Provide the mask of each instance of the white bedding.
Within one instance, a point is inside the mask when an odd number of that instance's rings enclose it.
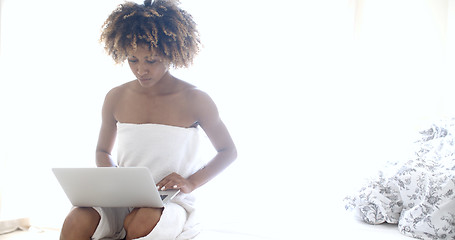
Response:
[[[397,163],[392,163],[381,171],[378,176],[363,187],[355,194],[346,198],[346,208],[352,210],[364,221],[371,224],[392,223],[398,224],[399,231],[405,235],[420,239],[455,239],[455,137],[455,119],[449,119],[435,124],[421,132],[421,136],[417,143],[415,156],[405,161]]]
[[[338,221],[332,223],[332,230],[324,229],[322,225],[316,226],[312,224],[306,224],[301,226],[300,232],[299,236],[309,236],[318,237],[318,239],[335,240],[341,239],[362,240],[366,239],[373,240],[402,240],[411,239],[399,233],[396,225],[389,224],[377,225],[370,225],[356,220],[344,214],[344,216],[339,216]],[[197,240],[246,240],[297,239],[305,239],[304,237],[300,238],[295,234],[293,238],[288,232],[283,231],[281,236],[277,236],[278,232],[275,235],[265,236],[263,231],[249,232],[237,231],[232,229],[232,225],[226,226],[220,225],[215,228],[205,229],[194,239]],[[59,234],[59,230],[32,228],[28,231],[17,231],[12,233],[0,235],[0,240],[41,240],[58,239]]]
[[[14,219],[0,219],[0,234],[3,234],[11,232],[18,230],[24,230],[29,228],[30,226],[30,220],[27,218],[16,218]]]
[[[309,168],[293,168],[300,174],[291,185],[282,187],[281,182],[275,183],[275,178],[268,178],[265,184],[249,188],[232,186],[231,182],[225,180],[237,177],[244,178],[252,175],[239,171],[228,170],[200,189],[198,200],[198,209],[203,230],[195,240],[214,240],[235,239],[239,240],[286,239],[382,239],[392,240],[397,239],[412,239],[400,233],[397,224],[371,225],[355,219],[352,215],[345,211],[342,199],[345,195],[351,193],[344,188],[350,188],[347,178],[351,178],[356,174],[351,166],[342,167],[344,155],[334,162],[329,162],[325,156],[320,158],[327,161],[319,161],[303,156],[299,156],[304,159],[312,159],[308,163]],[[52,226],[56,228],[60,227],[63,219],[69,208],[67,199],[63,192],[56,193],[55,189],[60,189],[52,175],[48,187],[53,191],[49,202],[54,206],[53,212],[46,213],[53,217],[56,223],[51,225],[34,225],[38,227]],[[58,230],[46,230],[42,232],[26,232],[18,231],[12,234],[0,235],[0,240],[58,239]],[[287,192],[295,190],[295,184],[299,187],[296,193],[298,198],[281,205],[275,205],[280,201],[278,191]],[[241,199],[231,194],[238,191],[238,196],[244,196],[250,193],[253,188],[255,193],[253,198]],[[233,170],[242,170],[245,163],[249,162],[241,160],[233,166]],[[258,179],[255,183],[264,181],[266,173],[262,174],[259,170],[255,175]],[[438,151],[428,151],[426,156],[441,154],[446,150],[438,148]],[[327,163],[340,163],[334,167],[327,168]],[[33,215],[31,224],[36,223],[37,217]],[[64,203],[64,207],[56,206],[59,202]],[[288,167],[276,170],[290,171]],[[447,147],[452,143],[440,142]],[[47,168],[45,173],[51,175],[51,171]],[[256,197],[265,197],[259,202]],[[226,209],[226,205],[234,207]],[[226,189],[226,191],[219,191],[219,189]],[[270,190],[277,190],[277,194]],[[448,152],[451,148],[445,148]],[[269,210],[275,211],[270,214]],[[271,191],[264,194],[266,190]],[[300,161],[297,166],[301,165]]]

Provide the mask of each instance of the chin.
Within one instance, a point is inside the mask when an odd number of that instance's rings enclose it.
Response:
[[[143,87],[149,88],[154,86],[155,84],[155,82],[151,80],[138,80],[139,84]]]

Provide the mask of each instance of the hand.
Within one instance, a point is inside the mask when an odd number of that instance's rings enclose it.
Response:
[[[180,189],[181,192],[186,193],[190,193],[194,190],[194,186],[191,183],[191,182],[174,172],[173,172],[161,180],[157,185],[157,189],[160,190],[165,190]]]

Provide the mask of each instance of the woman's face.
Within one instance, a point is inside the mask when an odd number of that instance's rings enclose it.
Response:
[[[138,45],[136,51],[129,51],[128,54],[127,60],[131,69],[133,73],[136,77],[141,86],[149,88],[152,87],[162,79],[169,70],[169,65],[165,62],[163,58],[158,55],[150,50],[147,46],[143,45]]]

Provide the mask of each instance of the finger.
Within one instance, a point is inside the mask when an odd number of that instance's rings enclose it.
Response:
[[[182,182],[182,177],[174,172],[170,174],[160,181],[157,185],[158,190],[165,191],[165,190],[174,189],[178,189]]]
[[[168,178],[164,179],[157,185],[158,190],[163,191],[171,189],[175,189],[174,186],[177,186],[178,188],[178,181],[174,180],[176,179],[171,179]]]
[[[171,187],[169,187],[169,183],[165,183],[163,184],[158,186],[158,190],[163,191],[167,190]]]
[[[180,185],[180,181],[172,180],[165,184],[164,186],[165,190],[176,189],[178,189],[181,184]]]
[[[157,184],[157,189],[159,190],[163,190],[161,189],[165,190],[162,188],[165,188],[166,184],[170,181],[168,180],[166,178],[162,180]]]

